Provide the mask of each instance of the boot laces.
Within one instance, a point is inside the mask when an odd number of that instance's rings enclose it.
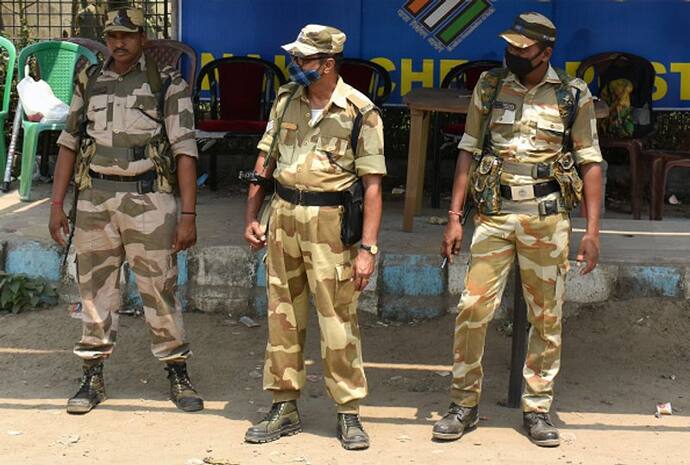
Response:
[[[548,425],[549,426],[554,427],[554,424],[553,424],[549,414],[547,413],[535,413],[530,416],[531,418],[531,422],[533,425],[536,424],[541,421]]]
[[[86,368],[84,369],[84,373],[81,378],[79,390],[74,397],[79,397],[88,394],[92,386],[93,378],[101,374],[101,367],[97,365],[97,366]]]
[[[363,430],[363,428],[359,415],[353,414],[344,414],[344,422],[347,428],[358,428]]]
[[[471,412],[472,408],[468,407],[464,407],[454,403],[450,404],[447,415],[454,415],[458,417],[461,421]]]
[[[187,372],[186,366],[182,365],[175,365],[171,364],[166,367],[169,375],[168,376],[171,381],[176,394],[181,394],[185,390],[190,390],[196,392],[196,391],[192,384]]]
[[[283,407],[286,402],[279,402],[273,404],[270,410],[261,421],[264,422],[272,422],[276,420],[282,413]]]

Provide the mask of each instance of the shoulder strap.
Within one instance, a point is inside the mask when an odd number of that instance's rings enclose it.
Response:
[[[560,115],[565,125],[565,129],[563,139],[563,146],[565,151],[570,151],[572,144],[572,129],[577,113],[581,91],[579,88],[576,88],[575,96],[573,98],[572,89],[572,78],[562,69],[556,68],[555,70],[558,76],[561,81],[561,85],[556,90],[556,96]]]
[[[362,126],[364,115],[370,111],[376,111],[380,113],[380,109],[371,103],[366,109],[366,111],[362,111],[361,109],[357,108],[357,114],[353,122],[353,127],[351,133],[351,140],[350,142],[353,153],[356,156],[357,149],[358,145],[358,141]]]
[[[160,75],[160,71],[155,60],[149,54],[145,54],[146,64],[146,68],[147,82],[148,82],[152,92],[154,95],[159,93],[162,87],[162,83]]]
[[[346,98],[355,108],[357,113],[353,122],[350,145],[354,155],[356,155],[359,135],[361,131],[364,116],[370,111],[374,110],[380,113],[380,109],[367,97],[354,88],[351,88],[351,92],[349,92]]]
[[[280,93],[276,98],[276,111],[278,111],[278,98],[285,93],[289,92],[287,95],[284,107],[283,107],[274,123],[274,127],[278,129],[274,132],[270,148],[264,160],[264,169],[268,167],[277,143],[280,127],[289,106],[289,104],[295,94],[299,90],[300,86],[294,83],[294,87],[288,91]]]
[[[483,117],[480,136],[478,140],[482,141],[482,148],[488,145],[489,141],[488,125],[491,119],[491,111],[494,103],[500,92],[504,80],[508,74],[508,68],[495,68],[488,71],[484,79],[483,86],[480,90]]]
[[[164,122],[165,118],[165,99],[167,91],[170,86],[172,81],[172,78],[168,73],[163,81],[161,79],[161,74],[156,61],[149,54],[145,54],[146,60],[146,69],[147,81],[152,92],[157,99],[158,113],[161,117],[161,123],[165,132],[165,126]]]
[[[85,71],[85,75],[80,75],[79,84],[82,88],[82,101],[83,99],[82,112],[80,118],[80,136],[84,137],[86,134],[87,117],[86,116],[89,103],[96,81],[101,72],[103,67],[103,63],[98,63],[89,66]],[[81,80],[85,77],[85,81]]]
[[[81,78],[79,83],[82,87],[83,94],[82,95],[84,103],[84,108],[88,107],[88,103],[90,98],[96,81],[103,67],[103,63],[98,63],[89,66],[85,72],[86,78],[86,82],[81,82]]]
[[[570,120],[571,116],[570,116],[573,111],[574,106],[574,102],[571,83],[572,79],[564,70],[556,68],[555,70],[561,82],[556,91],[557,102],[559,107],[559,112],[564,123],[568,123]]]

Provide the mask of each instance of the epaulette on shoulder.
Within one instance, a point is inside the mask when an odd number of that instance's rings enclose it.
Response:
[[[102,68],[102,63],[96,63],[88,66],[82,69],[79,73],[77,77],[77,82],[83,93],[91,79],[95,79]]]
[[[85,84],[88,80],[96,75],[101,70],[103,65],[100,63],[94,63],[96,64],[91,64],[85,68],[79,73],[78,78],[79,81]]]
[[[490,111],[497,94],[498,86],[501,81],[507,77],[509,69],[500,67],[491,69],[483,73],[477,85],[479,89],[482,112],[486,113]]]
[[[162,80],[168,79],[166,78],[174,79],[179,76],[180,77],[181,77],[181,73],[175,68],[169,65],[165,65],[160,71],[159,70]]]
[[[378,110],[375,104],[364,94],[355,88],[351,87],[350,91],[347,93],[346,98],[349,102],[353,104],[361,114],[365,114],[374,109]]]

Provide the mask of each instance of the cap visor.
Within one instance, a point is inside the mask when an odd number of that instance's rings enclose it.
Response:
[[[319,54],[320,52],[316,47],[310,46],[300,42],[297,41],[280,46],[291,55],[299,56],[300,57],[304,57],[312,55]]]
[[[139,28],[131,28],[124,26],[118,26],[112,25],[114,26],[107,26],[104,28],[104,32],[139,32]]]
[[[527,48],[537,43],[537,41],[533,39],[527,37],[512,30],[508,30],[498,35],[505,40],[510,44],[516,47],[521,48]]]

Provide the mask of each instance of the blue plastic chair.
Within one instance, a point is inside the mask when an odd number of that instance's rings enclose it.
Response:
[[[98,63],[96,55],[86,48],[73,43],[62,41],[45,41],[28,46],[20,51],[18,62],[19,80],[25,76],[25,66],[31,56],[36,58],[41,79],[49,84],[55,96],[70,106],[73,94],[75,73],[79,61],[82,57],[92,64]],[[31,190],[37,146],[40,133],[44,131],[58,131],[64,129],[65,123],[45,123],[33,122],[23,119],[22,126],[24,133],[19,193],[21,201],[30,201],[31,195]]]
[[[7,151],[6,143],[6,138],[4,130],[5,125],[9,112],[10,97],[12,80],[14,73],[16,58],[16,50],[12,42],[4,37],[0,36],[0,51],[5,50],[8,55],[8,60],[6,64],[6,74],[4,80],[2,99],[0,103],[0,183],[5,172]]]

